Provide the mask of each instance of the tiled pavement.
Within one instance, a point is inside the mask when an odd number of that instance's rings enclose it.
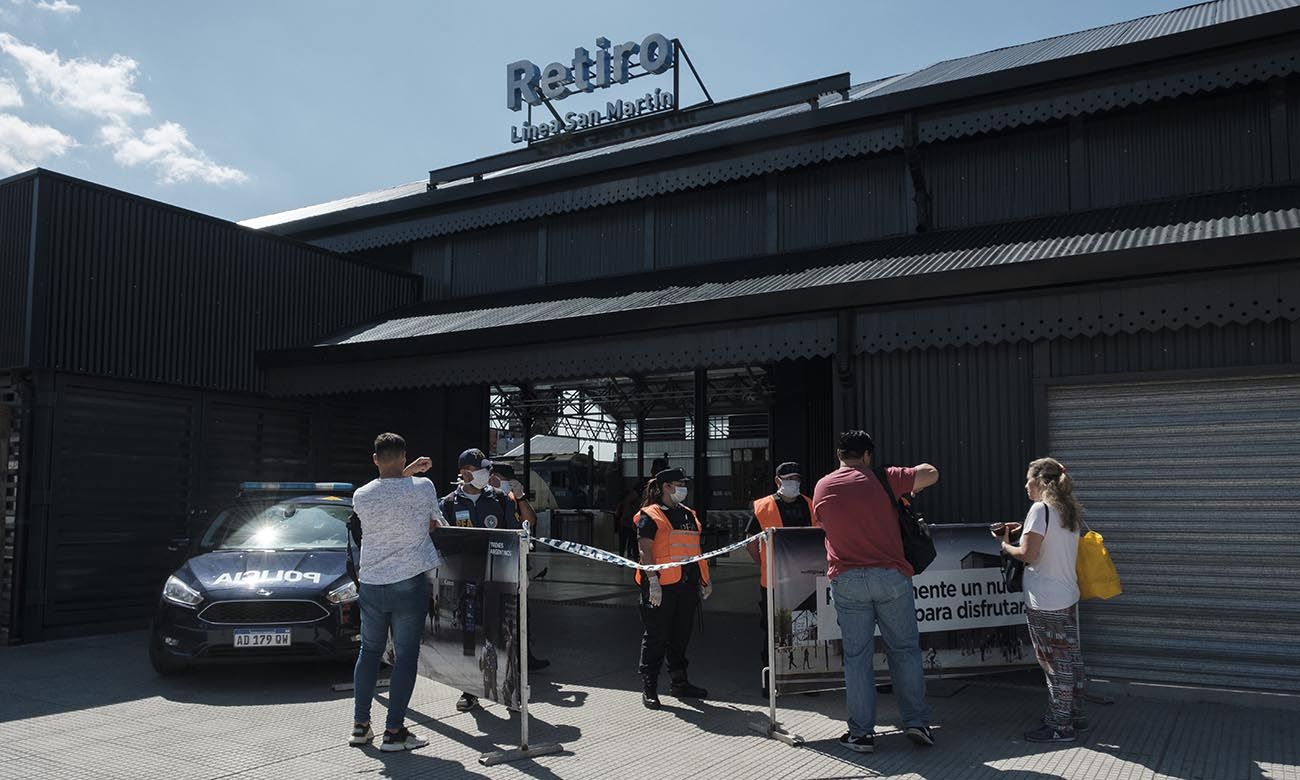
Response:
[[[410,716],[432,744],[412,753],[390,754],[345,746],[350,714],[350,694],[333,692],[330,684],[347,680],[351,671],[339,665],[226,667],[160,680],[148,666],[142,632],[0,649],[0,778],[130,779],[171,778],[458,778],[469,777],[598,778],[649,777],[658,779],[915,777],[933,780],[1028,780],[1040,778],[1178,778],[1300,780],[1300,712],[1127,699],[1093,710],[1094,732],[1078,745],[1050,748],[1027,744],[1018,736],[1042,710],[1045,693],[1027,680],[943,681],[931,685],[939,746],[921,751],[898,734],[892,696],[883,696],[877,754],[860,757],[834,744],[843,727],[843,693],[782,698],[783,720],[809,743],[795,749],[750,731],[762,719],[763,703],[757,696],[756,630],[752,617],[712,612],[693,647],[692,679],[710,688],[714,698],[695,704],[665,698],[665,709],[651,713],[640,707],[634,671],[638,634],[635,612],[630,609],[551,605],[534,608],[540,647],[555,662],[551,670],[533,677],[532,743],[560,742],[565,752],[509,765],[481,767],[479,753],[511,745],[518,735],[518,719],[497,705],[466,715],[453,711],[457,692],[427,680],[419,681]]]

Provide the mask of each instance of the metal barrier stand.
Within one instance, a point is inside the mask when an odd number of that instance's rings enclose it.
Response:
[[[529,717],[528,706],[530,695],[530,688],[528,680],[528,602],[527,598],[528,582],[527,562],[530,542],[527,530],[520,532],[518,561],[519,575],[519,606],[518,610],[519,654],[520,739],[519,748],[485,753],[480,756],[479,764],[487,766],[562,752],[562,745],[554,743],[529,746]]]
[[[764,561],[768,586],[766,590],[768,658],[768,665],[763,671],[767,678],[769,695],[769,706],[768,721],[764,728],[759,729],[765,736],[775,739],[793,747],[801,747],[805,740],[800,736],[789,732],[777,721],[777,682],[775,674],[776,644],[775,578],[774,529],[768,528],[758,543],[766,549]]]

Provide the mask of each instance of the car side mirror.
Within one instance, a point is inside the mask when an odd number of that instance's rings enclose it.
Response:
[[[168,551],[172,553],[178,553],[188,551],[191,541],[189,537],[177,537],[170,540],[168,544]]]

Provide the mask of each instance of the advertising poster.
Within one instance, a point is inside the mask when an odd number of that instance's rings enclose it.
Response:
[[[514,531],[444,527],[434,531],[434,540],[443,558],[443,564],[431,573],[431,602],[419,659],[419,674],[484,699],[518,707],[520,690],[519,661],[519,533]]]
[[[928,676],[991,671],[1035,664],[1025,620],[1022,593],[1006,593],[999,568],[998,544],[983,525],[931,525],[938,557],[924,573],[912,578],[923,660]],[[774,671],[778,692],[787,693],[843,687],[843,645],[826,572],[824,533],[819,529],[778,529],[775,535],[773,559],[775,567],[774,595],[776,642]],[[888,673],[884,646],[877,630],[874,664],[877,671]]]

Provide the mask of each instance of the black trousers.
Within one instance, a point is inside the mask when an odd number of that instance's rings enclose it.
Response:
[[[697,583],[681,582],[662,587],[663,595],[662,603],[657,607],[650,607],[647,602],[648,586],[643,584],[640,612],[644,630],[641,647],[639,671],[643,676],[657,677],[666,658],[669,673],[685,672],[688,664],[686,649],[692,634],[696,613],[700,603],[699,587]]]
[[[760,586],[759,613],[759,623],[761,642],[761,660],[766,665],[768,661],[768,642],[767,619],[767,589]]]

